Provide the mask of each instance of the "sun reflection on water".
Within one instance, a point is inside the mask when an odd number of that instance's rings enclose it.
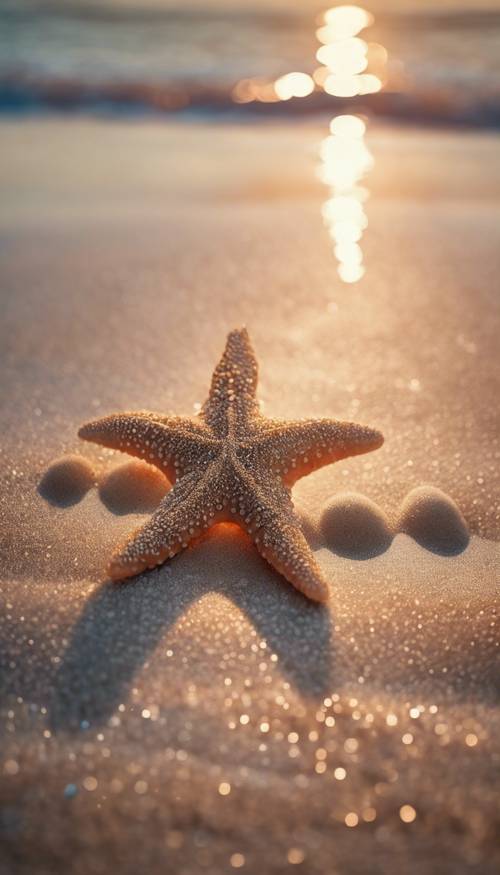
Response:
[[[382,45],[364,40],[359,34],[374,23],[374,16],[362,7],[351,5],[340,5],[324,11],[321,25],[315,32],[321,44],[316,53],[316,60],[321,64],[310,74],[298,71],[286,73],[274,81],[258,78],[240,80],[233,89],[233,101],[239,103],[288,101],[294,98],[307,98],[315,91],[322,91],[336,98],[354,99],[379,92],[385,82],[387,63],[387,51]],[[360,243],[368,223],[365,207],[370,192],[360,183],[373,166],[374,160],[365,142],[366,123],[359,115],[339,114],[330,122],[330,135],[321,143],[319,177],[330,190],[329,198],[323,205],[322,214],[329,233],[333,241],[339,276],[345,283],[355,283],[364,276],[363,254]]]
[[[287,100],[293,97],[308,97],[314,90],[315,86],[313,78],[306,73],[298,72],[292,72],[280,77],[274,84],[274,88],[277,95],[280,100]]]
[[[320,83],[325,92],[333,96],[350,98],[377,92],[382,86],[382,79],[373,72],[365,72],[374,60],[378,72],[384,61],[380,56],[382,47],[368,43],[357,35],[364,29],[373,23],[373,16],[361,7],[355,6],[338,6],[326,11],[323,16],[325,24],[316,31],[316,36],[322,44],[316,54],[316,58],[324,66],[315,72],[315,81]]]

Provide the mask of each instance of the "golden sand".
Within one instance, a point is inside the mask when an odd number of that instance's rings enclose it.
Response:
[[[3,318],[0,351],[2,375],[1,612],[1,863],[9,873],[157,873],[286,872],[404,875],[489,875],[499,869],[496,765],[499,756],[498,665],[498,368],[498,137],[377,129],[368,143],[375,158],[364,238],[365,278],[348,288],[341,283],[321,215],[322,185],[314,180],[321,130],[296,127],[237,128],[213,126],[41,121],[2,125]],[[105,489],[126,457],[79,444],[78,424],[121,408],[196,413],[227,330],[246,322],[264,362],[261,390],[266,416],[330,416],[377,424],[386,436],[385,446],[371,456],[346,460],[305,478],[292,493],[333,596],[327,607],[311,605],[270,569],[237,528],[218,528],[166,566],[119,587],[101,579],[108,553],[147,517],[111,500]],[[48,503],[36,489],[53,460],[78,452],[99,475],[101,487],[67,508]],[[407,533],[398,532],[397,520],[408,494],[425,483],[445,493]],[[453,554],[430,543],[437,506],[465,528],[471,539]],[[356,540],[341,549],[336,528],[321,523],[348,492]]]

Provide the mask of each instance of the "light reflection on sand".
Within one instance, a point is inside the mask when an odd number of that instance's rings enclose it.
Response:
[[[320,178],[330,189],[330,196],[323,205],[322,212],[327,229],[334,243],[334,252],[339,264],[338,269],[339,275],[344,282],[351,283],[357,282],[364,275],[363,256],[361,247],[359,242],[368,223],[364,206],[369,192],[359,184],[363,177],[373,164],[373,158],[364,141],[366,126],[362,119],[353,115],[339,115],[333,119],[330,125],[330,135],[322,142],[320,153],[321,157]]]
[[[321,44],[316,53],[316,59],[322,64],[311,73],[296,71],[286,73],[274,81],[261,77],[245,78],[236,83],[232,92],[232,98],[235,103],[271,103],[287,101],[293,98],[307,98],[317,90],[338,98],[354,98],[375,93],[381,90],[385,77],[387,53],[384,47],[376,43],[368,43],[357,35],[374,22],[374,16],[362,7],[351,5],[341,5],[324,11],[322,26],[316,30],[316,35]],[[362,276],[359,255],[356,255],[358,268],[352,266],[355,250],[351,249],[350,255],[346,258],[340,257],[341,267],[338,272],[346,282],[354,282]],[[327,165],[332,162],[322,153],[323,160]],[[334,237],[337,247],[343,243]],[[365,166],[357,179],[367,170]],[[322,175],[328,175],[329,170],[323,171]]]
[[[323,218],[333,241],[339,276],[345,283],[354,283],[360,280],[365,272],[360,241],[368,222],[364,206],[369,191],[359,183],[373,166],[373,157],[365,143],[366,124],[361,117],[343,114],[335,117],[330,124],[330,134],[320,146],[321,165],[319,171],[320,179],[330,188],[330,196],[322,208]],[[354,6],[337,6],[324,13],[324,25],[317,30],[316,35],[322,44],[315,57],[323,65],[314,74],[316,85],[335,97],[350,98],[379,91],[382,87],[382,73],[386,60],[386,50],[377,44],[369,44],[358,36],[361,31],[373,23],[373,15],[360,7]],[[368,70],[371,59],[375,59],[378,76]]]
[[[321,45],[315,55],[321,65],[311,75],[301,72],[289,72],[273,82],[255,79],[241,80],[233,89],[233,100],[238,103],[283,101],[307,97],[317,89],[335,97],[351,99],[381,91],[385,78],[387,51],[381,44],[367,42],[358,35],[374,22],[373,14],[358,6],[344,5],[330,8],[324,13],[322,26],[317,29],[316,35]],[[364,276],[363,255],[360,242],[368,222],[364,205],[368,197],[368,190],[359,184],[373,165],[373,157],[365,142],[366,125],[362,118],[354,115],[341,114],[335,117],[330,124],[330,134],[322,143],[320,149],[321,162],[319,177],[330,190],[330,196],[323,206],[322,214],[329,233],[333,241],[339,276],[346,283],[355,283]]]

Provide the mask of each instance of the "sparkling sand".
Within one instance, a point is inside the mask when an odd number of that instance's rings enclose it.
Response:
[[[320,209],[327,191],[315,177],[322,126],[245,126],[48,120],[1,124],[2,325],[0,342],[2,426],[0,685],[1,758],[0,868],[9,875],[144,873],[303,872],[313,875],[455,875],[498,872],[499,660],[496,615],[499,569],[498,310],[500,167],[497,136],[374,128],[368,140],[376,162],[369,177],[368,226],[362,241],[367,276],[353,286],[341,283]],[[293,491],[305,531],[333,588],[328,607],[311,604],[269,568],[237,528],[222,525],[173,561],[122,586],[105,582],[101,571],[114,547],[145,519],[169,485],[125,456],[77,441],[79,424],[112,411],[143,409],[193,414],[203,400],[228,330],[247,324],[260,362],[260,398],[269,417],[330,416],[369,424],[385,433],[385,445],[373,454],[343,461],[301,481]]]

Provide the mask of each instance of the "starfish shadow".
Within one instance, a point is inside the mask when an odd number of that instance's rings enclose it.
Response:
[[[334,658],[330,613],[327,607],[310,602],[287,583],[260,558],[244,534],[231,526],[217,526],[200,542],[165,566],[122,584],[106,581],[97,588],[87,602],[73,629],[71,638],[54,681],[50,718],[52,730],[77,729],[85,720],[94,727],[105,723],[127,696],[135,676],[148,660],[159,643],[190,606],[208,593],[215,592],[231,600],[249,620],[273,653],[278,655],[280,671],[306,697],[321,698],[332,688],[331,674]]]

